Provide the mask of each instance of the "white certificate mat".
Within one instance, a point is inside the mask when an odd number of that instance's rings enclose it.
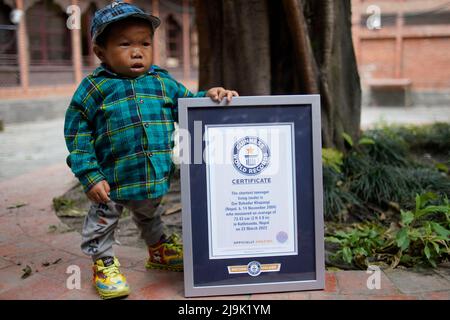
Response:
[[[214,259],[297,255],[297,222],[295,176],[294,123],[274,123],[260,124],[230,125],[205,125],[205,155],[207,183],[209,258]]]

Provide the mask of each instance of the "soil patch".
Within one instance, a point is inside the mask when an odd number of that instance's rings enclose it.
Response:
[[[56,214],[61,221],[71,229],[81,233],[84,221],[91,204],[83,191],[82,186],[78,183],[66,193],[61,196],[54,199],[53,201]],[[162,217],[165,226],[166,232],[169,235],[175,232],[182,236],[181,219],[181,203],[180,182],[179,177],[175,176],[172,180],[170,191],[163,197],[161,204],[164,210]],[[125,209],[120,218],[115,234],[116,241],[123,245],[143,248],[147,247],[140,237],[139,230],[133,221],[129,211]]]

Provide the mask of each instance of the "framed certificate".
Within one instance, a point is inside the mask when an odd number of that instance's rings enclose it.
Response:
[[[224,100],[220,105],[207,98],[179,99],[181,180],[184,258],[185,297],[324,289],[324,261],[320,102],[319,95],[235,97],[228,105]]]

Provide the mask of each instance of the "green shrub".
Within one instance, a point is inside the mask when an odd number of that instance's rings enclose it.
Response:
[[[404,179],[399,173],[398,168],[392,166],[374,163],[373,163],[363,171],[354,176],[353,177],[350,183],[350,190],[354,193],[364,202],[369,202],[381,206],[386,205],[384,204],[389,201],[400,202],[409,196],[409,187]]]
[[[400,262],[409,265],[425,262],[436,268],[437,263],[449,257],[450,253],[450,206],[446,197],[442,205],[433,205],[429,204],[431,200],[438,197],[431,193],[420,196],[416,195],[416,208],[412,211],[401,211],[401,227],[398,231],[395,236],[397,246],[400,250]],[[442,218],[435,218],[439,213]],[[434,215],[435,219],[429,219]]]
[[[335,171],[339,173],[343,171],[342,170],[341,168],[343,163],[343,153],[337,150],[330,148],[323,148],[322,151],[322,162],[325,167],[329,167]]]
[[[401,205],[408,208],[412,207],[414,202],[414,195],[429,192],[433,192],[445,195],[450,195],[450,180],[443,174],[434,169],[429,168],[397,167],[372,162],[368,167],[352,177],[350,184],[350,190],[358,196],[362,201],[372,203],[381,206],[392,201],[397,202]]]
[[[393,134],[378,130],[372,130],[364,133],[362,138],[369,139],[374,143],[364,144],[360,146],[360,151],[373,161],[379,163],[394,166],[404,166],[408,165],[407,155],[408,151],[408,145],[400,138]]]
[[[410,145],[417,136],[429,146],[434,138],[438,140],[435,145],[444,146],[449,149],[440,149],[441,154],[450,152],[450,142],[446,142],[437,136],[450,134],[450,125],[445,124],[423,127],[388,127],[366,131],[358,141],[354,142],[350,136],[344,133],[342,134],[347,149],[345,153],[332,149],[323,149],[322,155],[324,170],[324,196],[325,218],[329,220],[342,220],[350,212],[354,217],[372,219],[370,215],[373,208],[384,210],[394,202],[404,209],[413,209],[415,195],[432,192],[450,197],[450,178],[447,164],[431,161],[421,164],[415,161],[411,154]],[[409,130],[413,131],[408,134]]]
[[[450,180],[445,173],[440,172],[433,168],[420,167],[418,168],[399,168],[398,170],[399,174],[409,186],[410,194],[407,200],[412,204],[414,204],[414,199],[413,195],[418,194],[422,194],[428,192],[432,192],[442,196],[450,197]]]
[[[349,135],[342,134],[347,150],[342,154],[328,150],[324,158],[324,187],[325,219],[342,221],[344,217],[350,216],[364,222],[349,225],[334,231],[328,231],[326,239],[328,247],[334,248],[332,258],[339,262],[363,269],[370,264],[378,264],[394,267],[398,265],[409,266],[420,264],[435,266],[440,262],[448,260],[450,253],[450,206],[447,199],[450,198],[450,180],[449,174],[450,158],[445,156],[450,154],[450,124],[436,124],[422,127],[415,126],[389,127],[368,131],[355,143]],[[422,162],[423,150],[436,153]],[[330,222],[326,224],[329,230]]]
[[[329,233],[325,239],[338,247],[332,258],[351,264],[364,270],[370,264],[380,264],[393,267],[399,265],[410,266],[418,264],[424,264],[436,267],[439,262],[446,261],[450,256],[450,205],[447,198],[440,199],[440,204],[436,205],[432,203],[440,198],[433,192],[415,196],[415,209],[410,211],[401,211],[399,225],[394,225],[389,228],[378,223],[367,223],[354,224],[347,228]]]
[[[358,224],[353,224],[349,227],[343,230],[339,230],[325,238],[326,241],[333,244],[338,245],[338,249],[335,253],[331,255],[332,260],[342,261],[350,265],[353,265],[361,269],[366,269],[369,263],[370,258],[390,247],[393,241],[390,241],[386,228],[376,223],[362,223]]]
[[[415,150],[425,150],[431,152],[442,152],[442,150],[450,150],[450,123],[435,123],[428,125],[417,125],[395,126],[383,127],[381,130],[391,135],[394,135],[401,139],[403,139],[410,149]]]
[[[364,133],[357,145],[354,145],[343,161],[343,171],[345,172],[349,186],[349,190],[357,196],[363,202],[369,202],[379,206],[392,201],[399,202],[409,197],[408,182],[401,175],[398,168],[407,167],[409,163],[407,156],[407,148],[403,141],[391,135],[379,130],[373,130]]]
[[[324,214],[326,219],[331,219],[336,218],[341,221],[344,219],[348,211],[348,208],[356,204],[360,204],[358,198],[348,190],[347,186],[343,182],[343,174],[339,173],[333,168],[328,166],[324,166],[323,169],[324,197]]]

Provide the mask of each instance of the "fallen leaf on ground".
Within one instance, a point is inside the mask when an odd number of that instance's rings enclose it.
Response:
[[[174,205],[165,211],[164,215],[170,215],[178,212],[181,211],[182,207],[182,205],[180,204],[176,204]]]
[[[27,205],[27,203],[18,203],[7,207],[7,209],[13,209],[22,207]]]
[[[64,233],[73,231],[74,229],[62,223],[57,224],[59,225],[50,225],[48,228],[48,232],[51,233]]]
[[[82,217],[86,216],[87,212],[86,210],[85,210],[73,208],[71,209],[61,210],[56,212],[56,215],[59,217]]]
[[[63,259],[61,258],[56,259],[55,261],[51,262],[46,261],[42,263],[42,266],[47,267],[51,265],[54,265],[58,263]]]
[[[326,270],[330,272],[342,271],[343,270],[337,267],[327,267]]]
[[[25,265],[27,266],[23,269],[22,268],[23,273],[21,277],[23,279],[27,278],[28,277],[32,274],[32,270],[30,266],[29,265]]]

